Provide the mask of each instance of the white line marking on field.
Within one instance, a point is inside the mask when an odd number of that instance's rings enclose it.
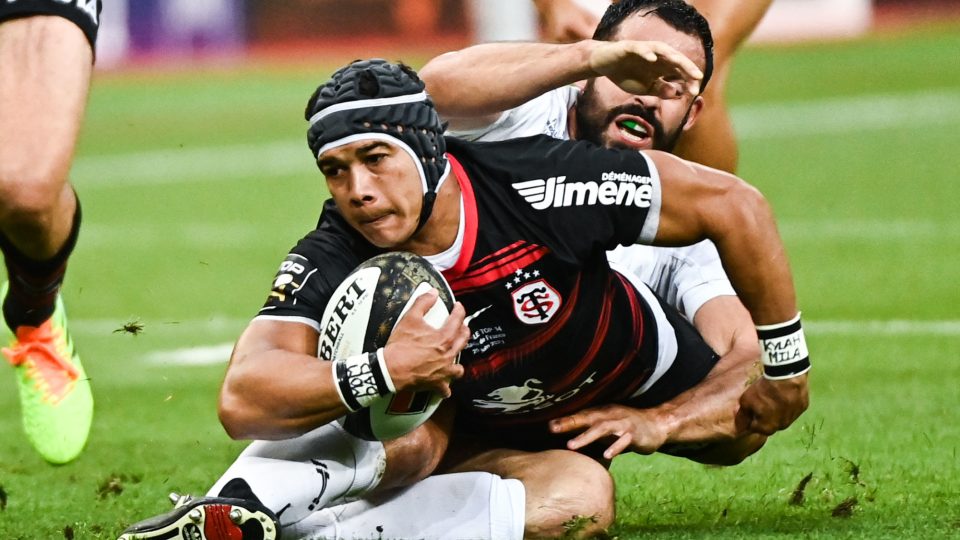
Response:
[[[926,129],[932,125],[948,125],[960,122],[960,92],[952,89],[945,89],[903,94],[879,94],[796,102],[783,102],[737,106],[730,110],[739,137],[743,139],[779,137],[789,137],[811,134],[846,133],[881,130],[895,127],[899,129]]]
[[[127,154],[78,156],[71,174],[75,184],[85,189],[196,182],[234,181],[256,179],[262,180],[291,175],[303,175],[320,179],[310,158],[305,139],[292,139],[284,141],[195,148],[161,149]],[[944,89],[901,94],[873,94],[811,101],[781,102],[737,106],[730,109],[740,139],[784,137],[814,134],[857,132],[891,129],[926,129],[931,125],[947,125],[960,123],[960,89]]]
[[[140,322],[144,325],[144,332],[170,334],[184,332],[208,333],[212,332],[229,331],[239,333],[250,321],[252,317],[247,319],[217,315],[209,318],[198,319],[156,320],[145,319]],[[71,317],[69,321],[71,331],[78,334],[101,335],[107,335],[122,327],[130,318],[118,318],[88,319]]]
[[[169,365],[208,365],[225,363],[229,360],[234,343],[229,342],[216,345],[208,346],[191,347],[157,351],[149,354],[145,358],[147,362],[156,364]]]
[[[133,153],[102,156],[85,156],[77,159],[71,173],[73,182],[83,188],[120,187],[135,185],[163,185],[177,183],[266,179],[297,174],[318,174],[310,159],[310,153],[304,140],[181,149],[162,149]]]
[[[822,320],[822,321],[805,321],[805,328],[810,336],[825,335],[869,335],[892,336],[960,336],[960,320],[913,321],[909,320]],[[146,355],[145,359],[148,363],[163,365],[209,365],[226,363],[232,351],[233,341],[214,345],[171,349],[152,352]],[[197,331],[204,330],[204,321],[190,323],[190,328]],[[84,329],[91,327],[90,321],[78,321]],[[221,322],[214,324],[221,329]]]
[[[832,218],[828,220],[808,220],[786,219],[777,224],[784,238],[812,240],[837,239],[865,240],[886,242],[924,239],[941,241],[960,238],[960,223],[956,222],[943,223],[920,219],[914,220],[892,219],[856,219]]]
[[[929,321],[901,320],[866,320],[862,321],[846,320],[824,320],[804,322],[805,329],[812,335],[820,334],[827,335],[861,335],[866,334],[886,336],[903,335],[912,335],[921,336],[926,335],[949,336],[960,336],[960,320],[935,320]]]

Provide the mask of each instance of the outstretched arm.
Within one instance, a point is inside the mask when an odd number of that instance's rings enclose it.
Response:
[[[756,324],[761,327],[779,326],[786,339],[801,338],[798,321],[794,333],[784,324],[795,319],[798,315],[794,287],[785,249],[779,235],[771,208],[759,192],[735,176],[689,162],[661,152],[649,152],[660,174],[663,193],[659,227],[654,243],[669,245],[694,242],[708,236],[715,243],[734,288]],[[784,377],[774,380],[762,378],[748,388],[741,400],[738,418],[741,428],[767,434],[787,428],[808,406],[807,374],[792,376],[788,368]],[[801,347],[781,341],[769,341],[773,345],[786,346],[786,353],[806,352],[805,343]],[[782,368],[791,366],[790,359]]]
[[[627,449],[642,454],[653,453],[666,444],[711,443],[704,452],[704,462],[719,464],[738,463],[762,445],[765,438],[743,431],[735,422],[739,401],[745,389],[758,372],[756,367],[759,351],[752,319],[735,296],[718,296],[705,303],[696,314],[695,325],[708,343],[722,358],[702,382],[671,400],[656,407],[642,409],[613,405],[587,409],[552,421],[549,428],[556,433],[583,431],[569,441],[568,448],[576,450],[602,438],[613,437],[615,441],[605,450],[604,457],[610,459]]]
[[[627,91],[636,94],[655,94],[665,98],[680,97],[683,92],[697,95],[702,74],[692,61],[668,45],[658,42],[585,40],[569,44],[523,43],[488,43],[441,55],[428,62],[419,72],[440,114],[449,121],[453,129],[466,129],[492,122],[500,112],[516,107],[548,91],[596,76],[607,76]]]

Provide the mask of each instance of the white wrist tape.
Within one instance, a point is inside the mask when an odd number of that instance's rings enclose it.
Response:
[[[352,413],[370,405],[378,398],[396,392],[395,386],[389,374],[383,355],[383,349],[379,348],[376,352],[358,354],[344,359],[339,359],[332,362],[332,370],[336,389],[341,400]]]
[[[759,339],[764,373],[764,377],[771,380],[780,380],[795,377],[803,374],[810,370],[811,366],[799,312],[793,319],[782,323],[756,326]]]

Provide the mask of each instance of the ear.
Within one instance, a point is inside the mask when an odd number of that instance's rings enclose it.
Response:
[[[694,99],[692,103],[685,123],[682,128],[683,132],[692,128],[696,123],[705,104],[703,97],[698,95]]]

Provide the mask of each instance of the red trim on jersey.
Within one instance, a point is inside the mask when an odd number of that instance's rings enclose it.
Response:
[[[517,242],[490,255],[479,261],[469,272],[449,281],[451,288],[458,294],[490,284],[532,264],[549,253],[549,249],[545,247],[521,242]],[[515,251],[507,256],[500,256],[508,251]],[[487,264],[478,267],[482,262],[491,259]]]
[[[575,385],[586,373],[595,360],[598,352],[605,340],[610,324],[610,317],[612,309],[612,302],[610,302],[609,295],[605,295],[605,301],[599,315],[593,341],[590,346],[574,369],[569,372],[564,378],[554,383],[551,390],[564,389]]]
[[[513,347],[499,351],[487,357],[479,359],[468,366],[465,366],[469,377],[480,378],[498,371],[504,366],[512,362],[526,358],[529,354],[538,349],[555,337],[557,333],[561,331],[568,322],[573,312],[579,293],[579,278],[569,295],[568,300],[548,328],[529,337],[528,340]]]
[[[631,316],[634,327],[633,337],[635,346],[624,355],[601,379],[595,381],[571,398],[539,411],[514,417],[503,415],[490,416],[486,419],[493,425],[501,426],[527,425],[572,414],[597,404],[596,398],[607,391],[636,360],[636,351],[640,346],[645,331],[643,313],[637,294],[626,294],[630,304]],[[577,365],[577,374],[569,376],[558,383],[551,384],[552,392],[558,392],[578,384],[591,365],[596,352],[594,348],[603,343],[598,339],[593,342],[590,350]],[[649,368],[631,382],[626,390],[615,396],[605,396],[604,402],[621,403],[647,381],[654,370]],[[605,303],[597,335],[600,336],[610,323],[609,311],[612,307],[610,303]],[[633,289],[633,285],[620,274],[614,272],[626,291]]]
[[[478,225],[478,216],[476,198],[469,177],[457,159],[449,153],[445,155],[450,162],[452,171],[459,185],[464,209],[464,238],[460,255],[454,266],[443,272],[444,277],[449,281],[458,277],[465,271],[473,255],[476,245]]]
[[[645,330],[645,321],[641,304],[640,305],[639,294],[632,283],[617,271],[612,272],[619,279],[624,290],[628,292],[627,297],[629,300],[632,320],[636,322],[634,334],[635,343],[639,346],[643,341]],[[614,397],[615,401],[625,400],[642,385],[643,385],[652,373],[652,370],[647,373],[645,377],[639,378],[632,384],[628,386],[624,392]]]
[[[635,359],[636,351],[642,342],[644,331],[644,321],[640,304],[635,294],[627,294],[631,311],[631,321],[634,325],[633,338],[634,345],[602,379],[596,381],[572,398],[552,408],[551,414],[570,414],[588,405],[599,394],[603,393],[611,384],[615,384],[620,376]],[[596,356],[611,322],[612,302],[606,301],[604,305],[598,322],[595,339],[574,370],[562,380],[551,385],[552,391],[559,391],[574,386],[586,375]],[[652,371],[648,371],[631,384],[627,396],[646,381]],[[634,286],[618,273],[614,272],[624,290],[631,290]],[[609,291],[614,284],[610,283]]]

